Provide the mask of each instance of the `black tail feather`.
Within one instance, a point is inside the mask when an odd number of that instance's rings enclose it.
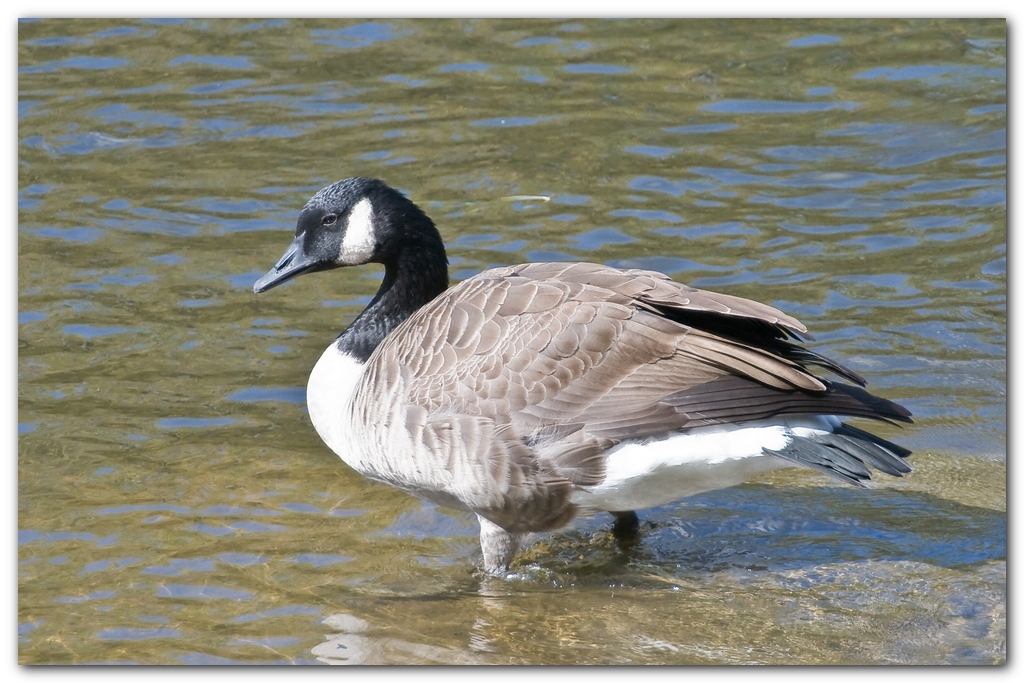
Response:
[[[808,437],[796,437],[784,448],[767,452],[800,465],[816,469],[847,483],[863,487],[863,482],[872,479],[868,465],[893,476],[901,477],[913,469],[904,459],[912,452],[866,431],[842,424],[831,433]]]

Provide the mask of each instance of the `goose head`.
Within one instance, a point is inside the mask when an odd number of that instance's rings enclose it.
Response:
[[[253,285],[254,292],[261,293],[302,274],[369,263],[382,263],[390,270],[397,267],[403,253],[425,241],[441,245],[440,237],[431,220],[405,196],[377,179],[357,177],[339,181],[322,189],[311,198],[299,214],[294,239],[274,267]]]

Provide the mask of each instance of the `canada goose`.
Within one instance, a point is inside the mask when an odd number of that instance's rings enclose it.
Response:
[[[321,438],[346,463],[365,476],[450,507],[472,511],[479,518],[484,567],[489,572],[506,572],[525,534],[560,529],[582,510],[612,512],[617,536],[636,531],[636,510],[739,483],[775,468],[797,465],[818,469],[855,486],[870,478],[869,465],[896,477],[910,471],[907,449],[839,421],[838,415],[911,423],[908,409],[859,388],[866,383],[856,372],[792,342],[808,335],[801,322],[769,306],[741,298],[691,288],[657,272],[621,269],[589,263],[534,263],[490,269],[448,288],[447,256],[440,235],[431,219],[405,196],[376,179],[350,178],[321,189],[302,208],[291,245],[273,268],[253,285],[257,294],[304,273],[375,262],[385,266],[383,282],[369,305],[319,358],[307,383],[309,416]],[[823,368],[854,384],[830,381],[811,374],[809,365]]]

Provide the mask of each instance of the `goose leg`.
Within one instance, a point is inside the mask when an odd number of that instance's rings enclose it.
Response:
[[[635,540],[639,529],[639,519],[635,511],[612,511],[611,513],[615,519],[612,529],[613,536],[619,541]]]
[[[522,541],[524,534],[508,532],[477,514],[480,526],[480,542],[483,553],[484,569],[490,573],[498,573],[507,572],[510,564]]]

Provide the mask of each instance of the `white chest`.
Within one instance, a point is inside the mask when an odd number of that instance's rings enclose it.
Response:
[[[366,366],[353,357],[338,350],[336,345],[332,344],[323,353],[311,372],[307,386],[307,405],[311,421],[319,435],[329,448],[356,470],[362,471],[363,449],[357,438],[359,432],[353,423],[352,403]]]

